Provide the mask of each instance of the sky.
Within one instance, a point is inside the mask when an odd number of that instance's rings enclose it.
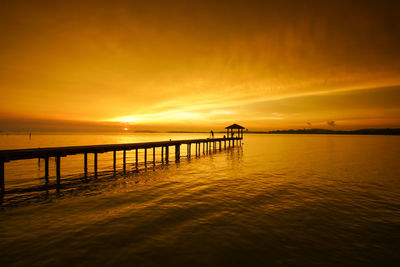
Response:
[[[237,1],[233,0],[141,1],[102,0],[84,1],[0,0],[0,130],[124,130],[220,130],[235,122],[253,131],[284,129],[322,128],[331,129],[400,128],[400,22],[398,15],[400,4],[395,1],[343,0],[331,1],[285,1]]]

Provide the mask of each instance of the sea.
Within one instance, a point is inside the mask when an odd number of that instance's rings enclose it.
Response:
[[[55,159],[50,159],[50,183],[45,187],[44,162],[36,159],[5,162],[6,193],[0,201],[0,266],[240,266],[399,266],[400,255],[400,136],[334,135],[300,135],[246,134],[240,146],[202,153],[196,157],[193,146],[191,157],[187,157],[185,144],[181,149],[181,158],[179,162],[162,163],[159,148],[153,161],[152,152],[148,151],[147,164],[143,163],[143,151],[139,151],[140,165],[136,170],[134,151],[127,151],[127,173],[122,173],[122,153],[117,152],[117,173],[113,172],[112,153],[98,154],[99,175],[96,180],[93,175],[93,155],[89,155],[89,174],[86,180],[83,174],[83,155],[61,157],[61,187],[55,188]],[[0,138],[0,150],[7,149],[126,143],[204,138],[210,137],[206,133],[33,133],[1,133]],[[170,151],[171,160],[175,154]]]

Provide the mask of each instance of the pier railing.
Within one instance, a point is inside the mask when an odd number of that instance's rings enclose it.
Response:
[[[192,144],[195,144],[195,151],[193,155],[200,156],[202,146],[203,148],[203,153],[217,149],[222,150],[222,144],[224,149],[233,147],[241,145],[242,137],[234,137],[232,138],[222,138],[181,140],[177,140],[153,142],[135,143],[80,146],[56,147],[24,149],[8,150],[0,150],[0,195],[4,195],[5,191],[5,163],[10,161],[19,160],[32,159],[36,158],[40,159],[44,159],[44,163],[45,172],[44,177],[48,184],[49,172],[49,158],[54,157],[56,164],[56,179],[57,185],[61,185],[61,158],[71,155],[83,154],[84,166],[84,174],[86,179],[88,172],[88,154],[94,154],[94,177],[97,178],[97,169],[98,153],[113,152],[113,169],[116,173],[116,151],[123,151],[123,172],[126,173],[126,151],[136,150],[135,164],[137,169],[139,164],[138,150],[144,149],[144,163],[147,164],[147,149],[153,149],[153,162],[155,162],[155,148],[161,148],[161,157],[162,163],[169,163],[169,147],[175,147],[175,160],[177,163],[180,159],[180,145],[187,145],[187,157],[191,157],[191,150]]]

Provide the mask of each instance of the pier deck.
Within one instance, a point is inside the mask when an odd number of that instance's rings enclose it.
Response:
[[[180,161],[180,145],[187,145],[187,156],[191,157],[191,145],[196,144],[195,155],[200,155],[201,151],[201,144],[203,144],[203,151],[216,150],[219,143],[219,150],[222,150],[222,141],[224,144],[224,148],[233,146],[241,144],[242,137],[233,137],[229,138],[222,138],[181,140],[177,140],[153,142],[102,145],[80,146],[56,147],[7,150],[0,150],[0,195],[5,194],[5,179],[4,174],[5,162],[16,160],[35,159],[33,158],[44,159],[45,165],[45,177],[47,182],[49,175],[49,158],[54,157],[56,160],[56,170],[57,184],[61,184],[61,171],[60,173],[61,158],[71,155],[84,154],[84,169],[85,177],[87,177],[87,155],[91,153],[94,154],[94,174],[97,178],[97,153],[114,152],[113,162],[114,172],[116,168],[116,151],[123,151],[123,171],[126,172],[126,151],[136,150],[136,168],[138,165],[138,149],[144,149],[145,165],[147,162],[147,149],[153,148],[153,161],[155,157],[155,148],[161,147],[161,154],[162,162],[169,163],[169,147],[175,146],[175,160]]]

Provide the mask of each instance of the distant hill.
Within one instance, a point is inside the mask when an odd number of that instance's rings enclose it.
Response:
[[[301,129],[293,130],[295,129],[285,130],[266,131],[262,132],[247,132],[250,133],[254,133],[277,134],[337,134],[360,135],[400,135],[400,128],[395,128],[393,129],[389,128],[387,129],[364,129],[348,131],[339,130],[319,129]]]

